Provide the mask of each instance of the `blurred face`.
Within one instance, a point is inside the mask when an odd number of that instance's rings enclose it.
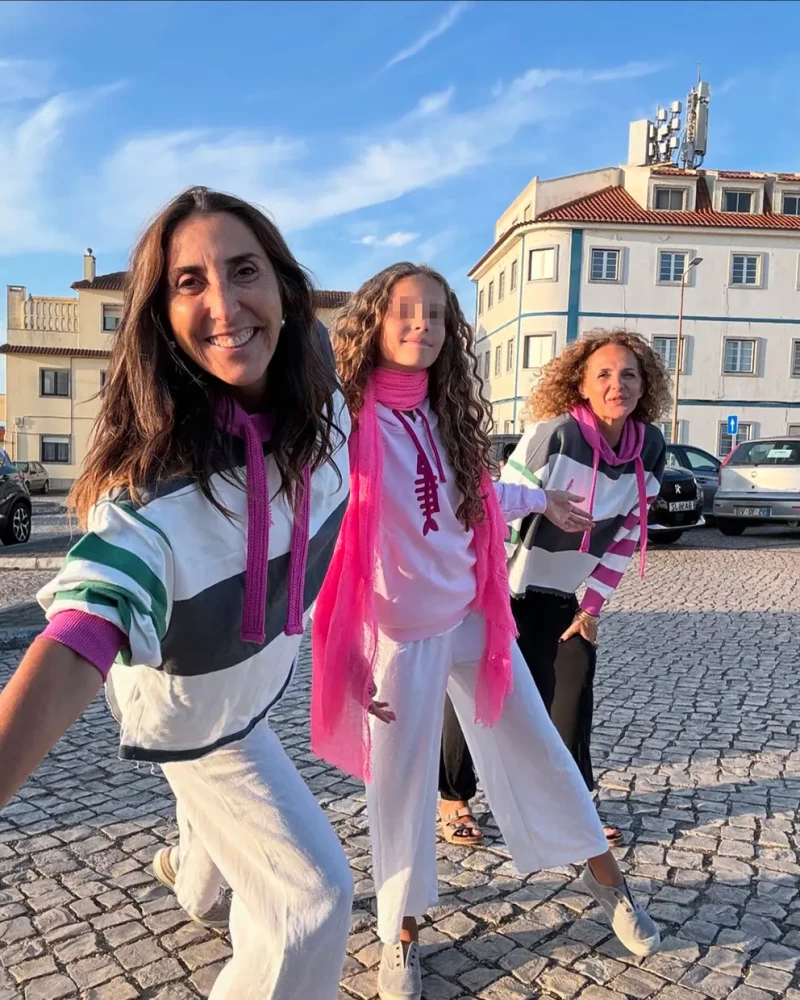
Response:
[[[419,371],[429,368],[437,359],[442,349],[445,338],[446,297],[444,290],[439,282],[427,276],[416,275],[398,280],[393,287],[381,333],[380,350],[382,366],[402,371]]]
[[[263,248],[247,225],[229,213],[190,216],[177,227],[167,248],[168,314],[174,337],[180,349],[206,371],[232,388],[234,397],[244,408],[255,409],[263,402],[267,379],[267,370],[275,350],[282,323],[282,303],[276,274]]]
[[[637,358],[631,351],[621,345],[609,344],[595,351],[588,359],[580,391],[599,420],[608,425],[621,424],[635,409],[643,393],[643,382]]]

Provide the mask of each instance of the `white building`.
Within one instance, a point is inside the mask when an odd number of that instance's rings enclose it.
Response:
[[[703,259],[686,277],[679,410],[679,439],[723,456],[731,447],[724,425],[729,413],[740,417],[740,438],[800,432],[800,175],[683,169],[665,165],[645,165],[647,157],[639,143],[642,122],[631,126],[631,164],[545,181],[534,178],[496,223],[494,244],[468,274],[476,285],[477,339],[480,364],[493,404],[496,433],[521,431],[524,403],[542,365],[567,344],[593,328],[625,327],[648,337],[674,372],[681,278],[691,259]],[[664,432],[669,438],[670,422],[665,416]]]

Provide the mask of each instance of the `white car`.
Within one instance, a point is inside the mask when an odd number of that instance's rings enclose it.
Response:
[[[772,523],[800,526],[800,437],[772,438],[743,442],[723,462],[720,475],[720,484],[714,499],[713,510],[717,525],[722,533],[728,535],[740,535],[747,527]]]

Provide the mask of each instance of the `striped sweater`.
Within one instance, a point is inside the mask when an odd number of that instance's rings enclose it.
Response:
[[[86,628],[73,641],[69,632],[80,632],[87,615],[102,619],[95,633],[108,635],[108,624],[122,631],[124,644],[108,676],[107,699],[121,729],[121,758],[159,762],[195,759],[247,735],[277,701],[289,683],[302,635],[286,634],[290,555],[294,511],[282,494],[274,496],[279,477],[269,442],[257,446],[256,455],[262,455],[271,499],[262,643],[242,636],[247,560],[248,491],[219,475],[212,479],[212,488],[232,518],[219,513],[191,480],[173,480],[146,496],[144,505],[136,506],[124,494],[102,499],[90,512],[88,530],[69,553],[59,574],[37,595],[51,625],[62,623],[55,637],[91,660]],[[305,622],[326,573],[346,505],[349,480],[348,452],[343,440],[334,459],[311,476],[308,546],[301,614]],[[245,443],[237,437],[232,444],[238,471],[245,478]],[[348,435],[349,421],[342,399],[337,396],[338,427]]]
[[[507,546],[510,589],[513,596],[523,596],[528,589],[573,595],[584,583],[587,588],[580,605],[589,613],[598,614],[621,580],[640,539],[639,506],[634,463],[613,467],[600,459],[593,511],[595,523],[588,552],[580,553],[581,535],[564,532],[540,515],[514,523]],[[525,482],[548,489],[567,490],[587,498],[590,494],[593,465],[593,452],[574,417],[567,414],[550,421],[529,426],[503,470],[502,479],[509,482]],[[661,432],[653,425],[647,425],[642,452],[648,505],[657,497],[665,463],[665,443]]]

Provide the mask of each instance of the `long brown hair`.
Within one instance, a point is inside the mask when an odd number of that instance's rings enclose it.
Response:
[[[304,466],[316,469],[329,460],[341,438],[334,419],[335,373],[324,355],[313,307],[312,281],[293,256],[276,226],[261,211],[239,198],[194,186],[173,199],[148,226],[133,251],[122,318],[115,334],[107,380],[91,437],[85,468],[72,489],[70,503],[84,527],[90,507],[111,488],[122,487],[137,502],[143,502],[144,492],[166,480],[186,477],[194,481],[216,509],[225,510],[212,490],[211,479],[216,473],[236,482],[230,440],[217,426],[217,408],[231,405],[230,388],[200,367],[173,343],[166,305],[166,258],[169,241],[177,226],[191,215],[227,212],[250,228],[273,266],[279,283],[285,321],[269,368],[281,376],[269,379],[269,404],[274,413],[273,454],[280,473],[280,490],[289,496],[300,482]]]
[[[490,443],[486,429],[490,419],[490,405],[483,395],[474,348],[474,334],[461,309],[457,297],[442,275],[427,266],[401,262],[386,268],[364,283],[337,315],[331,327],[338,370],[351,416],[355,422],[363,405],[365,388],[372,371],[378,365],[381,332],[393,286],[406,277],[423,276],[435,280],[444,290],[446,302],[445,339],[441,353],[429,370],[429,402],[438,418],[443,442],[449,459],[455,471],[455,481],[462,498],[457,514],[467,528],[483,520],[484,509],[480,486],[484,469],[491,467]]]
[[[546,421],[562,415],[583,403],[580,391],[589,357],[600,348],[613,344],[627,349],[636,357],[642,378],[643,393],[632,416],[645,423],[654,423],[664,413],[670,403],[670,382],[661,358],[641,336],[623,329],[599,330],[589,331],[579,340],[569,345],[545,366],[541,379],[534,389],[527,405],[528,414],[533,421]]]

